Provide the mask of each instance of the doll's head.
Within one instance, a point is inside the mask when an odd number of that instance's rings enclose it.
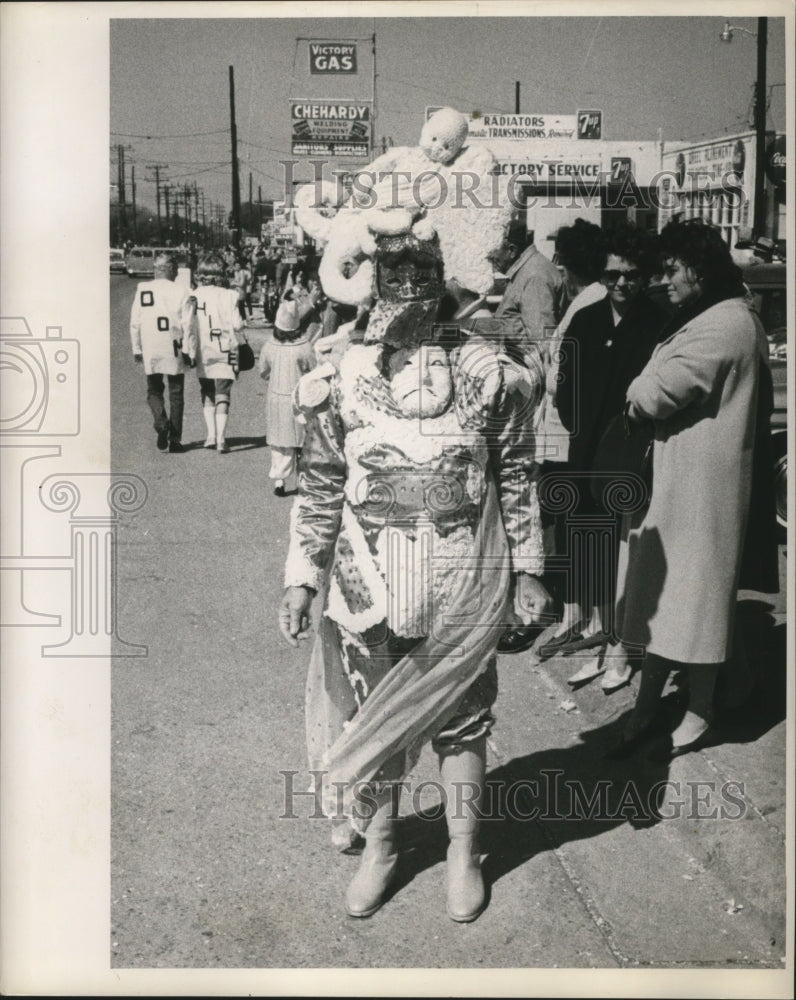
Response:
[[[433,162],[446,164],[451,162],[464,146],[469,130],[468,121],[464,115],[452,108],[446,107],[435,112],[424,125],[421,133],[419,145]]]

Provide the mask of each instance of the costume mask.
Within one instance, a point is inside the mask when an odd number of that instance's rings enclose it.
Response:
[[[376,279],[379,300],[386,303],[402,303],[439,300],[443,294],[442,265],[438,247],[432,243],[419,240],[410,233],[383,238],[378,241]]]
[[[452,377],[448,353],[444,348],[431,344],[424,344],[419,347],[400,348],[390,359],[390,380],[393,399],[407,417],[437,417],[449,407],[452,395]]]

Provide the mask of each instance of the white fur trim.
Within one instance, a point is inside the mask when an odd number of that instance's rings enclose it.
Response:
[[[331,229],[332,219],[327,215],[322,214],[322,209],[338,209],[338,191],[335,185],[327,181],[322,181],[319,187],[314,184],[306,184],[297,188],[294,195],[295,216],[297,224],[309,235],[314,239],[324,242],[328,240]]]
[[[413,234],[420,240],[428,241],[432,240],[437,233],[431,221],[427,217],[417,221],[412,228]]]
[[[397,208],[393,209],[374,209],[363,214],[371,233],[382,235],[393,235],[406,232],[411,228],[413,216],[406,208]]]
[[[373,263],[369,260],[361,261],[357,272],[351,277],[347,279],[342,274],[339,261],[325,253],[321,261],[319,269],[319,277],[325,293],[332,300],[343,304],[354,305],[359,305],[367,303],[371,297],[373,283]]]

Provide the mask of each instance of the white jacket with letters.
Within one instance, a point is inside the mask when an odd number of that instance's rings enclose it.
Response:
[[[193,360],[197,354],[196,334],[190,324],[189,290],[166,277],[138,283],[131,311],[130,330],[133,355],[142,354],[145,374],[177,375],[185,372],[185,366],[182,357],[183,352]]]

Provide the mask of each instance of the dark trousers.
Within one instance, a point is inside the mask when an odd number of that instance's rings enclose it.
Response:
[[[183,418],[184,398],[184,374],[167,375],[169,390],[169,414],[167,415],[164,403],[164,374],[156,373],[147,375],[147,402],[153,414],[155,430],[159,433],[167,428],[170,442],[181,442]]]
[[[618,514],[608,510],[592,498],[589,476],[571,469],[567,463],[544,463],[540,480],[540,504],[543,525],[554,525],[555,539],[555,555],[547,559],[547,568],[554,591],[567,603],[578,602],[587,614],[593,606],[606,605],[612,608],[615,598],[617,565],[621,522]],[[609,629],[611,623],[605,622],[604,627]]]

